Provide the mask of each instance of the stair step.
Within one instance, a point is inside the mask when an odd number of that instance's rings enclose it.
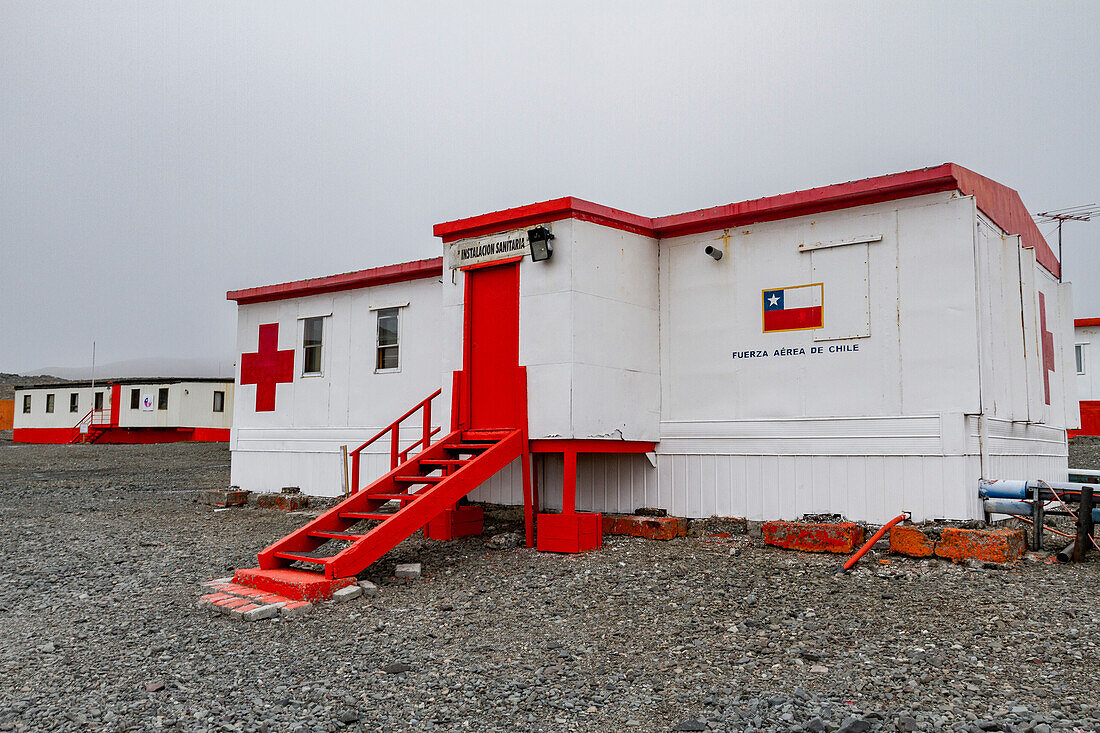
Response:
[[[345,540],[355,542],[366,535],[352,533],[332,531],[311,531],[307,534],[312,537],[328,539]]]
[[[420,494],[416,493],[409,494],[393,493],[372,493],[367,495],[372,499],[375,499],[389,501],[398,501],[402,502],[411,501],[420,498]]]
[[[497,442],[505,437],[513,431],[510,430],[472,430],[461,433],[461,439],[465,442]]]
[[[292,561],[325,565],[329,564],[332,560],[332,556],[319,557],[301,553],[289,552],[274,552],[275,557]]]
[[[392,479],[397,483],[409,483],[414,484],[418,483],[429,484],[438,483],[449,477],[441,476],[399,476]]]
[[[466,465],[469,461],[469,459],[424,459],[419,462],[422,467],[454,467]]]
[[[343,512],[337,515],[339,518],[348,519],[360,519],[358,520],[368,519],[385,520],[395,515],[392,513],[380,513],[358,512]]]
[[[443,446],[445,450],[450,453],[465,453],[474,454],[483,452],[494,445],[490,443],[463,443]]]

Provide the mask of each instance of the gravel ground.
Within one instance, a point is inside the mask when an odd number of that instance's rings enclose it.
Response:
[[[1100,470],[1100,438],[1094,437],[1078,437],[1070,440],[1069,451],[1069,467],[1088,470]]]
[[[666,543],[610,536],[601,550],[579,556],[541,555],[523,548],[491,550],[475,537],[447,544],[411,539],[386,556],[367,575],[382,587],[378,598],[322,605],[303,620],[244,624],[197,608],[200,582],[253,562],[256,549],[305,521],[305,516],[251,507],[218,512],[195,502],[195,490],[227,485],[229,454],[222,445],[116,446],[23,446],[0,441],[0,730],[289,730],[660,731],[1095,730],[1100,726],[1096,642],[1099,559],[1079,567],[1026,562],[1014,569],[976,569],[940,562],[871,556],[848,576],[835,576],[838,558],[783,552],[756,544],[745,535],[688,537]],[[391,578],[395,562],[422,561],[425,579],[404,584]],[[513,530],[506,516],[494,512],[490,532]]]

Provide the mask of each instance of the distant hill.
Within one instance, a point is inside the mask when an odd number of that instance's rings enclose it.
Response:
[[[18,384],[43,384],[48,383],[63,382],[68,380],[47,374],[25,375],[0,372],[0,399],[7,400],[14,398],[14,386]]]
[[[235,372],[235,363],[231,360],[203,359],[143,358],[100,364],[96,364],[94,377],[98,379],[137,377],[231,377]],[[68,380],[86,380],[93,377],[91,365],[80,367],[45,367],[33,371],[39,374],[48,374]]]

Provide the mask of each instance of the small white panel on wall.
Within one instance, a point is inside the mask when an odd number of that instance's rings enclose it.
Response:
[[[812,282],[823,284],[823,327],[814,331],[814,341],[826,341],[868,337],[870,333],[870,319],[868,245],[867,240],[857,243],[832,244],[826,247],[812,248],[800,245],[801,251],[808,251],[811,260]]]

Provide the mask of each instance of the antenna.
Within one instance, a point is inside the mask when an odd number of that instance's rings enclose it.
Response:
[[[1057,221],[1058,243],[1058,261],[1060,269],[1062,262],[1062,226],[1065,221],[1090,221],[1093,216],[1100,216],[1100,205],[1094,204],[1081,205],[1062,209],[1037,213],[1033,217],[1045,222]]]

